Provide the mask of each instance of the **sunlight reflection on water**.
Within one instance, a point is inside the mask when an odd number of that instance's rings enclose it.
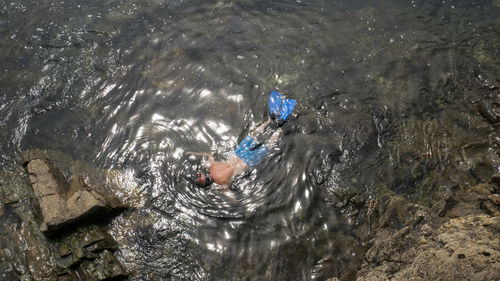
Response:
[[[460,64],[476,66],[491,61],[491,53],[480,51],[490,45],[476,38],[494,37],[486,27],[496,24],[487,20],[496,11],[463,3],[451,5],[438,1],[380,2],[354,1],[256,1],[251,3],[234,1],[124,1],[97,2],[25,3],[2,4],[2,14],[13,18],[1,29],[6,35],[1,47],[7,57],[1,79],[9,90],[0,95],[2,159],[7,159],[8,151],[34,147],[60,150],[104,167],[123,170],[127,195],[140,201],[139,208],[116,218],[110,228],[121,244],[121,259],[137,273],[137,279],[167,278],[210,280],[237,277],[260,280],[290,279],[321,280],[351,272],[361,262],[354,257],[360,246],[354,242],[366,236],[363,204],[378,183],[378,167],[385,156],[394,166],[400,162],[398,150],[393,155],[385,149],[396,127],[392,122],[404,122],[408,116],[439,114],[442,105],[454,102],[441,88],[443,73],[455,73]],[[238,141],[266,119],[268,92],[277,89],[299,102],[279,141],[262,163],[234,182],[230,195],[214,189],[200,190],[192,186],[192,175],[204,165],[199,157],[186,157],[185,151],[211,152],[219,161],[230,157]],[[478,76],[484,85],[494,88],[495,76]],[[50,12],[49,22],[42,16]]]

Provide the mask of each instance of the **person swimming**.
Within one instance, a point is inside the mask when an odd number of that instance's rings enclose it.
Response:
[[[294,99],[287,99],[281,94],[272,90],[269,99],[270,119],[262,124],[254,130],[238,144],[234,151],[234,155],[225,162],[215,162],[212,154],[206,153],[187,152],[187,154],[206,156],[208,157],[208,173],[197,172],[194,183],[201,188],[207,188],[213,183],[220,185],[223,190],[227,190],[232,179],[241,174],[249,168],[257,166],[260,162],[269,152],[268,146],[277,141],[281,131],[281,127],[286,121],[288,117],[294,109],[296,102]],[[259,140],[268,125],[275,130],[267,141],[263,141]]]

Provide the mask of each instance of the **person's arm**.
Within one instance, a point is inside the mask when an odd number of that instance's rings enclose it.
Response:
[[[184,152],[189,155],[203,156],[208,157],[212,157],[212,154],[208,153],[196,152]]]

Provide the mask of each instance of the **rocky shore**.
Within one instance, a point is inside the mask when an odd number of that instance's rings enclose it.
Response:
[[[0,271],[2,280],[117,280],[127,278],[127,271],[113,254],[118,249],[118,245],[110,234],[106,232],[103,226],[115,215],[131,207],[123,199],[116,195],[121,188],[113,183],[110,171],[99,170],[82,161],[75,161],[64,154],[52,151],[33,150],[24,152],[20,155],[17,169],[3,176],[10,181],[0,189],[0,221],[2,225],[0,229]]]
[[[362,228],[368,235],[359,235],[359,244],[364,248],[359,269],[328,280],[500,280],[500,174],[497,170],[499,159],[496,129],[483,130],[490,137],[488,142],[472,142],[461,146],[461,161],[468,163],[459,167],[451,165],[441,171],[441,178],[429,171],[423,176],[416,167],[421,163],[403,160],[402,163],[413,163],[410,168],[399,166],[397,171],[393,171],[378,196],[372,200],[363,200],[355,196],[348,200],[360,208],[368,223],[368,229]],[[31,150],[22,153],[13,169],[3,172],[2,177],[5,184],[0,190],[0,269],[2,280],[129,280],[135,273],[127,271],[114,254],[120,246],[106,230],[106,226],[114,216],[133,207],[133,201],[125,198],[115,171],[98,169],[83,161],[77,161],[62,153],[52,151]],[[428,176],[432,181],[425,184],[435,186],[426,195],[414,196],[398,193],[397,173],[404,173],[407,168],[413,178]],[[487,119],[493,129],[497,121]]]
[[[378,221],[380,227],[375,235],[370,241],[361,270],[359,271],[357,280],[500,280],[500,197],[498,193],[500,186],[494,183],[480,184],[436,202],[431,208],[411,203],[399,196],[382,198],[387,203],[379,205],[385,209],[379,210],[381,215]],[[492,178],[492,182],[498,179],[498,174]]]
[[[342,273],[330,280],[500,280],[500,175],[498,168],[500,163],[498,125],[500,118],[497,99],[478,103],[474,123],[481,140],[459,137],[468,133],[456,127],[455,113],[444,111],[440,120],[409,120],[408,129],[398,135],[403,139],[412,139],[412,146],[401,141],[388,145],[389,154],[397,155],[389,168],[382,168],[380,175],[385,178],[379,185],[376,196],[369,200],[362,194],[343,194],[341,208],[358,209],[351,221],[363,221],[353,231],[353,243],[359,244],[359,257],[352,271]],[[1,173],[3,186],[0,190],[0,269],[2,280],[132,280],[136,273],[128,271],[115,254],[120,246],[106,230],[106,226],[115,215],[134,207],[133,200],[127,198],[118,172],[99,169],[83,161],[73,160],[67,155],[53,151],[32,150],[21,153],[18,163]]]
[[[439,83],[442,91],[452,88],[462,88],[464,92],[480,89],[483,96],[463,96],[468,103],[457,108],[449,106],[443,107],[438,117],[407,117],[404,126],[390,126],[392,120],[388,113],[380,112],[381,127],[390,127],[392,139],[383,145],[386,155],[372,171],[381,178],[372,197],[349,191],[329,194],[329,186],[322,188],[331,207],[337,210],[353,210],[345,213],[345,221],[352,222],[352,235],[349,241],[356,245],[356,258],[349,270],[342,270],[330,280],[500,280],[500,144],[499,140],[500,104],[498,86],[481,88],[481,83],[466,85],[455,82],[462,80],[444,77]],[[32,150],[19,154],[19,162],[1,171],[0,210],[0,280],[106,280],[133,279],[135,274],[122,265],[116,254],[120,247],[106,230],[106,226],[115,215],[133,208],[135,199],[127,197],[119,172],[99,169],[85,162],[72,159],[67,155],[53,151]],[[317,185],[322,184],[327,176],[318,172]],[[465,114],[456,114],[460,111],[470,110]]]
[[[413,129],[421,127],[424,134],[417,138],[421,134],[416,130],[406,134],[406,138],[412,140],[411,144],[392,148],[402,155],[402,159],[388,177],[393,179],[383,183],[381,195],[377,198],[375,206],[368,219],[373,233],[364,244],[366,252],[360,269],[355,280],[500,280],[500,176],[498,168],[500,163],[499,123],[500,118],[498,86],[483,90],[485,98],[480,102],[471,98],[476,110],[468,117],[469,123],[453,111],[442,113],[440,122],[429,122],[421,126],[408,126]],[[400,182],[397,173],[403,173],[412,181]],[[416,191],[412,194],[411,190],[412,185],[417,185]],[[406,190],[401,192],[399,186],[403,186]]]

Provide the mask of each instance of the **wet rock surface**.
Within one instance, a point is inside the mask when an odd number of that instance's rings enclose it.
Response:
[[[375,224],[379,227],[374,236],[369,242],[363,264],[356,280],[469,280],[472,276],[476,280],[500,280],[500,274],[500,196],[496,193],[493,185],[488,183],[482,183],[464,190],[456,190],[453,194],[438,201],[432,207],[428,207],[410,202],[399,196],[388,195],[386,202],[379,204],[378,219]],[[491,181],[497,179],[492,176]]]
[[[126,272],[120,263],[112,253],[119,248],[114,239],[100,227],[95,225],[87,227],[83,227],[70,235],[63,238],[58,243],[58,255],[59,253],[58,265],[66,270],[59,274],[60,279],[74,280],[75,276],[80,276],[84,280],[104,280],[112,278],[126,277]]]
[[[379,232],[378,240],[367,253],[365,265],[358,274],[358,280],[467,280],[472,277],[476,280],[498,280],[500,276],[499,249],[499,232],[500,220],[486,215],[478,215],[452,219],[435,229],[426,221],[413,227],[409,226],[393,233],[386,231]]]
[[[497,131],[491,121],[478,110],[468,117],[475,122],[466,126],[460,115],[450,112],[443,111],[439,119],[433,120],[408,122],[406,131],[399,133],[399,138],[406,139],[411,145],[399,143],[389,145],[393,159],[384,177],[380,187],[381,195],[376,197],[376,205],[368,218],[373,235],[368,236],[365,243],[366,252],[355,280],[471,280],[500,280],[500,262],[499,217],[500,213],[498,169],[499,163],[498,144],[496,140]],[[472,130],[477,138],[470,137],[466,130]]]
[[[395,128],[394,138],[385,144],[389,155],[380,166],[381,175],[375,207],[368,218],[372,232],[364,242],[366,251],[362,263],[355,279],[360,280],[500,280],[500,251],[499,229],[500,201],[499,185],[500,149],[498,139],[498,119],[497,100],[500,95],[497,86],[486,87],[481,78],[469,78],[466,73],[459,72],[442,78],[436,87],[454,94],[453,101],[462,100],[462,104],[445,107],[438,105],[440,112],[433,116],[409,117]]]
[[[120,181],[120,173],[115,170],[102,170],[84,161],[79,160],[75,160],[68,155],[57,151],[32,149],[21,153],[18,158],[19,163],[28,168],[30,162],[36,160],[36,162],[43,161],[49,167],[49,171],[54,179],[60,186],[58,190],[62,192],[68,192],[66,196],[72,195],[72,191],[77,190],[85,190],[91,193],[98,200],[104,201],[103,204],[110,208],[115,209],[125,208],[132,204],[128,198],[124,198],[125,183]],[[128,204],[123,203],[128,201]]]
[[[126,208],[120,198],[104,196],[106,188],[104,180],[99,187],[91,188],[76,167],[84,164],[61,153],[50,151],[29,151],[21,154],[20,161],[24,166],[12,164],[11,169],[1,171],[2,185],[0,192],[0,280],[119,280],[127,277],[127,272],[114,255],[119,246],[114,239],[105,229],[106,221],[113,217],[117,212]],[[86,171],[99,171],[95,167]],[[64,162],[66,166],[57,166]],[[99,188],[102,193],[95,191]],[[102,176],[98,173],[94,176]]]
[[[30,160],[29,162],[25,163],[33,190],[40,207],[43,219],[42,230],[48,232],[56,230],[71,223],[84,219],[94,214],[113,210],[113,209],[125,207],[115,203],[117,199],[109,199],[103,196],[84,183],[81,176],[77,175],[67,182],[57,167],[47,158],[43,157]]]

